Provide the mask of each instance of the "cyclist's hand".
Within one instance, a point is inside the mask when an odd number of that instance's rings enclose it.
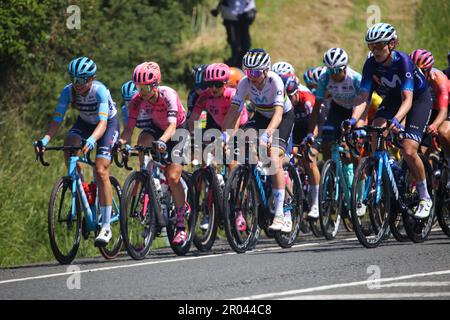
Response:
[[[342,131],[346,132],[347,131],[356,124],[357,120],[355,118],[351,118],[351,119],[344,120],[341,124],[341,127]]]
[[[120,138],[117,143],[119,146],[120,147],[121,147],[127,143],[127,141],[123,139]]]
[[[302,145],[304,146],[311,145],[314,143],[314,137],[313,133],[308,133],[306,137],[303,140],[301,144]]]
[[[430,124],[427,128],[427,133],[433,135],[433,136],[437,136],[438,132],[437,127],[432,124]]]
[[[37,140],[33,143],[35,150],[36,156],[43,154],[45,151],[45,146],[42,140]]]
[[[158,151],[161,152],[161,153],[166,151],[167,150],[167,146],[165,142],[161,140],[157,140],[155,143],[155,145]]]
[[[269,145],[271,138],[271,137],[267,131],[266,131],[261,135],[260,140],[261,144],[265,145]]]
[[[400,123],[396,117],[395,117],[390,120],[391,122],[389,129],[393,131],[391,132],[397,133],[405,130],[405,127]]]
[[[92,150],[94,149],[96,141],[94,137],[90,136],[86,141],[84,146],[82,150],[83,153],[86,154]]]

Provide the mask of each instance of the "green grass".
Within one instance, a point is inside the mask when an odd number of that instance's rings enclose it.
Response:
[[[378,4],[382,12],[382,21],[390,22],[397,28],[400,39],[400,49],[408,52],[415,48],[421,47],[431,50],[435,56],[437,68],[446,67],[446,55],[450,47],[448,32],[448,18],[450,14],[450,2],[446,0],[408,0],[394,1],[382,0],[374,2],[366,0],[321,0],[315,1],[285,0],[281,1],[265,0],[257,0],[258,15],[255,22],[251,27],[253,47],[261,46],[267,49],[271,54],[273,62],[284,59],[292,63],[300,75],[307,66],[321,63],[323,52],[332,46],[341,46],[349,52],[352,67],[359,72],[368,50],[363,41],[366,29],[367,8],[368,4]],[[0,120],[0,153],[2,156],[0,170],[0,267],[55,260],[50,249],[47,231],[47,210],[49,197],[53,184],[59,176],[66,174],[62,154],[48,153],[47,158],[51,163],[51,167],[45,168],[35,162],[32,141],[41,137],[45,128],[25,127],[23,119],[31,115],[12,113],[3,116]],[[187,43],[176,53],[182,56],[194,54],[198,62],[220,61],[228,54],[224,30],[220,19],[210,20],[199,33],[198,38]],[[91,239],[82,242],[77,258],[99,254]],[[53,145],[62,143],[63,136],[75,119],[76,113],[71,111]],[[122,183],[125,179],[127,172],[112,166],[112,172]],[[188,89],[181,83],[175,86],[179,92],[183,102],[185,103]],[[156,247],[163,245],[163,239],[157,239]],[[27,110],[26,105],[20,110]]]

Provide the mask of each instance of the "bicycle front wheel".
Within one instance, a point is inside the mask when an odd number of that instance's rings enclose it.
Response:
[[[322,232],[326,239],[333,240],[336,236],[340,223],[341,217],[340,213],[342,202],[342,197],[337,175],[336,164],[333,160],[326,161],[322,170],[319,189],[319,218]]]
[[[77,253],[80,244],[81,236],[81,204],[77,193],[74,209],[72,202],[72,179],[68,177],[61,177],[55,184],[51,193],[48,211],[48,231],[51,248],[56,260],[62,264],[70,264],[74,259]],[[75,211],[75,215],[71,216],[73,208]]]
[[[123,189],[123,193],[120,204],[120,222],[121,232],[124,244],[128,253],[133,259],[138,260],[144,259],[150,250],[152,242],[155,236],[155,230],[156,218],[155,207],[157,204],[155,200],[156,195],[154,191],[149,190],[150,185],[147,180],[147,176],[140,172],[134,171],[126,179]]]
[[[243,253],[253,248],[259,237],[260,230],[258,224],[258,207],[255,182],[251,173],[250,167],[243,165],[237,165],[230,173],[225,187],[223,203],[224,213],[224,225],[227,239],[232,249],[238,253]],[[245,224],[237,224],[238,219],[245,221]]]
[[[378,246],[384,240],[385,236],[389,231],[389,221],[388,217],[390,210],[390,190],[389,182],[386,171],[382,169],[382,180],[379,190],[377,186],[378,159],[373,157],[365,157],[360,161],[355,174],[352,188],[351,203],[351,208],[352,220],[355,233],[360,243],[367,248],[373,248]],[[377,201],[377,195],[379,192],[379,201]]]

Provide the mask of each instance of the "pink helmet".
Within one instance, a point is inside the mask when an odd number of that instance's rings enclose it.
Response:
[[[136,67],[133,73],[133,81],[137,86],[137,84],[144,85],[159,85],[161,80],[161,76],[160,69],[158,64],[154,62],[144,62]]]
[[[432,54],[432,53],[424,49],[418,49],[411,52],[410,55],[411,60],[420,68],[423,69],[429,69],[433,67],[434,62],[434,58]]]
[[[213,63],[208,66],[206,70],[205,77],[205,81],[226,81],[229,79],[230,73],[230,69],[228,65],[221,63]]]

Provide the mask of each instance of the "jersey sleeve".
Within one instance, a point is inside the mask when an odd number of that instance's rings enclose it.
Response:
[[[99,104],[99,112],[98,110],[99,121],[107,121],[108,119],[109,105],[109,98],[108,100],[109,93],[105,86],[99,86],[99,87],[96,92],[96,97]]]
[[[244,77],[239,83],[237,89],[236,88],[236,93],[233,97],[231,103],[231,105],[233,105],[239,108],[239,112],[241,112],[245,105],[244,103],[245,101],[245,97],[248,93],[250,83],[247,77]]]
[[[328,73],[324,73],[319,79],[318,84],[317,91],[316,89],[315,95],[318,100],[324,100],[327,86],[329,81],[329,77]]]
[[[206,97],[204,94],[200,94],[196,100],[196,101],[192,110],[192,114],[196,117],[198,117],[206,107]]]
[[[164,98],[167,108],[167,120],[169,124],[177,123],[178,109],[178,105],[177,101],[178,101],[177,97],[177,93],[173,90],[167,90],[165,93]]]
[[[275,76],[273,79],[273,80],[275,84],[276,90],[274,90],[274,96],[272,97],[273,105],[273,106],[277,106],[284,107],[285,101],[284,89],[284,85],[282,80],[279,76]]]
[[[55,111],[54,114],[53,120],[61,124],[63,120],[71,100],[71,86],[66,86],[63,90],[60,95],[59,101]]]
[[[372,80],[373,72],[373,67],[371,61],[371,59],[367,59],[365,63],[363,68],[363,72],[360,84],[360,88],[359,91],[362,92],[366,92],[370,95],[373,89],[373,78]]]
[[[402,82],[402,86],[401,90],[404,91],[409,91],[413,92],[414,90],[414,65],[412,61],[408,56],[400,58],[402,59],[400,74],[400,77]]]

